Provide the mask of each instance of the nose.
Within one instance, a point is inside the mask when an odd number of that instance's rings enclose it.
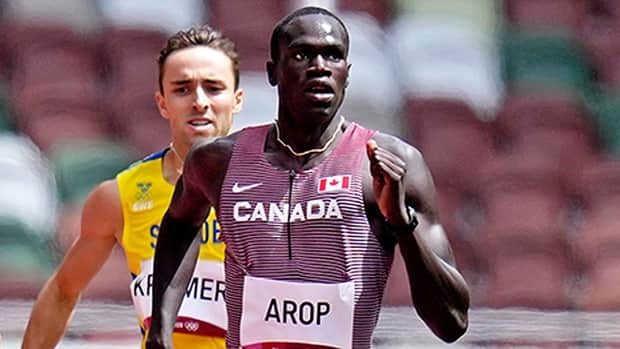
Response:
[[[208,108],[209,99],[203,88],[199,86],[196,90],[193,103],[193,107],[196,111],[203,112]]]
[[[320,54],[318,54],[311,60],[310,65],[310,72],[320,76],[325,75],[329,75],[329,70],[327,66],[327,62],[325,58]]]

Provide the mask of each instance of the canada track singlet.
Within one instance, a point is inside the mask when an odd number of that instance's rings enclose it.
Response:
[[[370,348],[373,331],[376,325],[381,304],[383,291],[392,259],[391,253],[386,251],[370,228],[365,210],[362,189],[362,173],[367,141],[376,133],[351,122],[330,154],[313,168],[302,172],[293,172],[276,168],[267,161],[263,152],[265,140],[271,125],[245,128],[237,138],[221,191],[218,209],[223,239],[226,243],[226,292],[229,321],[228,348],[298,348],[333,348],[336,344],[321,336],[321,328],[326,329],[342,320],[344,330],[349,307],[347,290],[351,290],[351,348]],[[258,320],[265,329],[260,333],[240,333]],[[279,327],[300,334],[294,338],[275,337]],[[261,291],[266,287],[277,290],[278,295],[273,297]],[[247,286],[252,287],[252,292],[243,292]]]

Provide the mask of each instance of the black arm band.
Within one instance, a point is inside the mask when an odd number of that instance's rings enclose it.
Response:
[[[397,240],[402,236],[408,234],[412,233],[419,223],[417,217],[415,209],[411,206],[407,206],[407,211],[409,218],[409,223],[402,225],[394,225],[390,224],[386,218],[385,223],[387,228]]]

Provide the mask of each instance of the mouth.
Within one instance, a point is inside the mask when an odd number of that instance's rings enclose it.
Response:
[[[334,90],[330,85],[323,83],[311,83],[308,87],[304,89],[304,93],[313,100],[319,102],[323,102],[328,103],[333,99],[335,95]]]
[[[193,119],[187,122],[187,124],[189,127],[198,131],[204,130],[209,128],[209,127],[214,124],[209,119],[201,118],[199,119]]]

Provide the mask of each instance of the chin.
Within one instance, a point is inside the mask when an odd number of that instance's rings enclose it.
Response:
[[[313,107],[315,108],[310,108],[308,109],[308,113],[316,115],[324,119],[329,119],[335,115],[336,114],[334,109],[330,107]]]
[[[215,138],[216,138],[216,136],[209,134],[194,134],[190,139],[191,144],[195,144],[200,143],[205,141],[209,141]]]

